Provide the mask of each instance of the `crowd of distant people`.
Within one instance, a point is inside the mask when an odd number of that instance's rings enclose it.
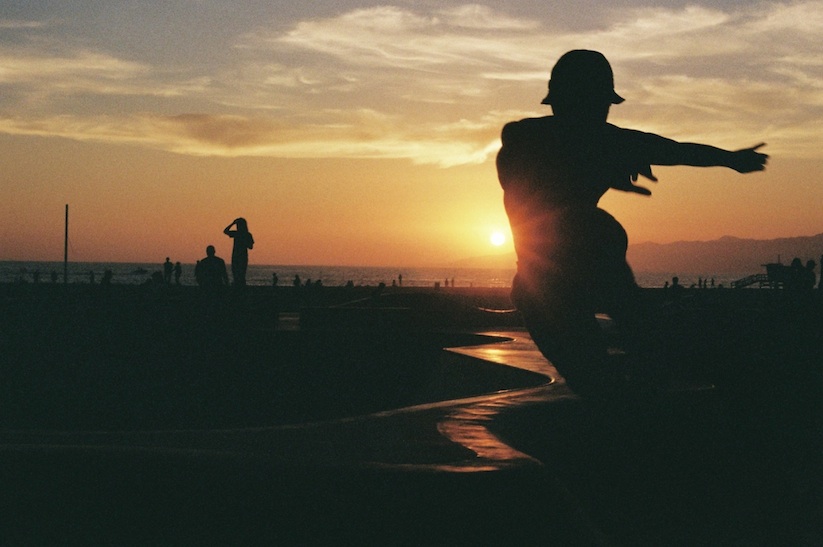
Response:
[[[772,286],[794,293],[802,293],[812,291],[817,287],[823,293],[823,276],[814,273],[819,263],[823,267],[823,254],[818,263],[810,259],[804,263],[799,257],[793,259],[789,265],[776,264],[780,269]],[[195,263],[194,275],[197,285],[208,291],[214,291],[216,287],[227,287],[231,285],[225,261],[216,255],[216,249],[212,244],[206,247],[206,256]],[[145,283],[156,286],[180,286],[183,270],[181,262],[173,262],[167,256],[162,265],[162,271],[155,271]],[[698,277],[698,281],[684,286],[679,276],[673,276],[671,281],[665,281],[662,287],[673,295],[679,294],[686,289],[721,289],[725,287],[722,283],[717,284],[714,277]],[[232,272],[237,286],[246,287],[246,272],[248,265],[248,255],[239,251],[239,261],[232,262]],[[312,288],[323,288],[323,283],[321,279],[303,281],[299,275],[295,275],[291,283],[293,287]],[[113,282],[114,275],[111,269],[105,269],[98,285],[107,286]],[[455,287],[455,278],[445,278],[442,284],[434,281],[434,288],[447,287]],[[15,283],[25,283],[28,272],[22,269],[15,279]],[[30,281],[36,284],[41,283],[41,271],[32,271]],[[403,276],[400,274],[390,282],[392,287],[403,287]],[[49,278],[52,284],[60,283],[60,277],[57,271],[51,271]],[[272,287],[280,287],[280,279],[277,273],[273,271],[271,281]],[[89,284],[98,284],[96,273],[89,270],[88,275]],[[349,280],[345,286],[354,288],[354,282]]]
[[[700,289],[715,288],[715,278],[705,278],[699,277],[697,283],[693,283],[688,287],[692,289],[696,288]],[[675,291],[683,290],[684,286],[680,284],[680,278],[677,276],[673,276],[671,282],[665,280],[663,288],[666,289],[671,289]],[[717,287],[722,288],[722,283]]]
[[[820,258],[821,273],[820,277],[814,272],[818,264],[809,258],[804,265],[802,259],[796,256],[789,265],[777,264],[767,265],[768,277],[768,284],[774,288],[781,288],[788,292],[797,294],[810,293],[816,288],[823,292],[823,254]],[[671,282],[665,281],[663,288],[669,291],[673,294],[677,294],[686,288],[680,281],[679,276],[673,276]],[[715,279],[699,277],[696,284],[692,284],[687,288],[694,289],[700,289],[715,288]],[[723,288],[721,283],[716,288]]]
[[[808,260],[804,266],[800,258],[794,258],[789,267],[785,270],[783,284],[785,289],[796,292],[805,292],[813,290],[816,284],[823,289],[823,283],[818,283],[815,272],[816,264],[814,260]],[[821,256],[821,262],[823,265],[823,256]],[[823,282],[823,275],[821,279]]]
[[[823,265],[823,254],[818,263],[811,259],[806,261],[804,266],[802,259],[795,257],[789,265],[776,264],[780,269],[772,286],[792,292],[802,293],[818,289],[823,293],[823,276],[815,273],[818,264]],[[216,249],[212,244],[206,247],[206,256],[196,262],[194,272],[195,281],[199,287],[212,291],[217,286],[227,287],[231,285],[226,264],[222,258],[216,256]],[[169,256],[162,264],[162,271],[155,271],[145,283],[156,286],[180,286],[183,270],[181,262],[172,262]],[[697,281],[684,286],[679,276],[673,276],[671,281],[665,281],[663,288],[674,295],[688,289],[722,289],[725,285],[716,283],[715,277],[698,277]],[[241,250],[239,263],[231,266],[236,285],[242,287],[246,286],[246,272],[248,265],[248,254],[243,257]],[[323,283],[321,279],[303,281],[299,275],[295,275],[291,283],[293,287],[312,288],[323,288]],[[99,285],[106,286],[113,282],[114,275],[111,269],[105,269],[99,281]],[[447,278],[442,282],[434,282],[434,288],[447,287],[455,287],[455,278]],[[392,287],[403,287],[403,275],[400,274],[390,282]],[[41,271],[32,271],[30,281],[36,284],[41,283]],[[60,277],[57,271],[51,271],[49,278],[52,284],[60,283]],[[280,286],[280,279],[277,273],[273,271],[271,279],[272,288]],[[21,270],[14,282],[25,283],[28,272]],[[96,272],[88,271],[89,284],[98,284]],[[345,286],[354,287],[354,282],[349,280]]]

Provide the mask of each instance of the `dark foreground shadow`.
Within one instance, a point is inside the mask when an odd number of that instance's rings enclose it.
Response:
[[[20,295],[6,302],[3,329],[3,433],[0,504],[0,526],[8,543],[247,544],[476,545],[490,543],[556,545],[816,545],[821,537],[821,425],[820,322],[782,301],[759,300],[779,293],[739,291],[678,305],[658,322],[678,377],[700,384],[711,381],[716,389],[673,392],[666,397],[619,407],[593,407],[571,396],[496,408],[473,421],[533,459],[508,468],[474,469],[454,465],[477,457],[467,447],[446,442],[438,430],[439,410],[396,413],[394,419],[351,420],[355,414],[423,402],[433,386],[447,385],[451,397],[542,383],[529,374],[484,382],[475,365],[443,360],[442,346],[483,341],[477,335],[442,331],[441,327],[462,317],[476,326],[483,314],[430,294],[388,298],[386,307],[361,301],[351,314],[340,307],[351,295],[310,312],[306,332],[287,331],[273,321],[272,310],[293,306],[258,298],[225,302],[217,314],[182,295],[118,300],[115,290],[107,303],[85,297],[51,301]],[[397,311],[415,302],[437,311],[424,330],[413,330],[414,319]],[[357,444],[392,445],[377,458],[358,458]],[[207,440],[201,431],[103,433],[99,430],[211,429]],[[233,433],[222,428],[274,425]],[[323,451],[322,464],[309,450]],[[412,465],[418,460],[437,463],[431,466]],[[71,436],[89,428],[99,432]],[[341,317],[356,321],[341,327]],[[331,419],[322,426],[307,421]]]
[[[664,354],[671,376],[681,383],[652,397],[589,404],[578,399],[553,404],[511,407],[492,426],[493,431],[512,445],[549,465],[613,545],[819,545],[823,540],[823,352],[823,317],[813,301],[800,304],[775,291],[723,291],[703,294],[672,309],[663,309],[657,325],[659,336],[667,336]]]
[[[105,294],[19,294],[5,300],[2,349],[6,365],[0,367],[0,429],[83,431],[210,429],[266,426],[331,419],[468,396],[543,382],[541,377],[513,369],[507,374],[487,374],[480,368],[462,370],[453,357],[446,364],[443,347],[483,343],[490,339],[460,331],[477,320],[463,312],[472,306],[450,304],[420,295],[384,303],[368,297],[372,290],[350,291],[326,289],[325,296],[313,299],[311,308],[290,295],[282,297],[267,289],[249,287],[242,297],[206,298],[194,287],[153,294],[140,287],[113,287]],[[278,324],[278,314],[284,307],[299,316],[300,330]],[[355,305],[341,305],[354,298]]]

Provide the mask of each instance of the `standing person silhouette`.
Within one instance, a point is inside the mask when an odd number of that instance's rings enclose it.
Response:
[[[228,285],[228,277],[224,260],[215,254],[215,247],[209,244],[206,249],[206,257],[198,261],[195,268],[195,277],[198,284],[203,290],[204,294],[210,297],[214,297],[219,296],[224,287]]]
[[[166,285],[170,285],[174,266],[171,262],[169,257],[166,257],[165,261],[163,265],[164,270],[163,271],[163,280]]]
[[[231,265],[234,286],[239,288],[246,287],[246,273],[248,265],[248,251],[253,248],[254,242],[252,235],[248,229],[247,221],[243,218],[237,218],[223,230],[225,234],[233,239],[233,247]],[[236,226],[236,230],[231,230],[232,226]]]
[[[821,255],[819,264],[820,264],[821,273],[819,278],[818,285],[818,290],[823,291],[823,255]]]
[[[704,144],[682,143],[650,133],[620,128],[606,122],[611,105],[625,101],[615,92],[612,67],[601,53],[588,50],[572,50],[562,56],[551,71],[548,94],[542,102],[552,107],[553,115],[508,123],[502,130],[502,147],[497,158],[498,177],[504,192],[504,204],[511,226],[518,262],[511,299],[522,314],[534,342],[579,395],[594,397],[619,396],[619,380],[608,365],[605,341],[594,313],[607,312],[618,324],[628,329],[627,343],[636,340],[642,326],[638,287],[626,259],[628,240],[625,230],[612,216],[596,205],[608,188],[648,195],[652,192],[634,184],[640,174],[654,182],[651,165],[724,166],[743,173],[763,170],[768,156],[756,151],[761,145],[732,152]]]

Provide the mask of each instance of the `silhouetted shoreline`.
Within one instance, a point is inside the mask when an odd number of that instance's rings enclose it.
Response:
[[[387,286],[396,286],[434,289],[435,284],[445,287],[446,280],[454,283],[455,288],[510,288],[516,270],[514,257],[503,267],[469,266],[415,267],[410,268],[300,265],[278,265],[250,264],[247,275],[249,286],[271,287],[275,273],[279,288],[292,286],[294,276],[298,274],[302,283],[320,280],[325,287],[344,287],[350,280],[355,287],[377,287],[382,283]],[[688,267],[676,267],[659,263],[652,270],[634,269],[638,284],[644,288],[661,288],[677,274],[687,287],[698,283],[700,279],[715,280],[715,287],[723,286],[729,288],[734,280],[766,271],[759,265],[762,261],[753,260],[750,266],[738,270],[718,269],[693,263]],[[88,285],[90,272],[94,272],[98,284],[106,270],[112,270],[112,285],[139,285],[149,282],[154,272],[163,272],[160,263],[145,263],[69,262],[68,267],[68,284]],[[27,283],[52,284],[52,275],[56,274],[56,283],[63,284],[63,262],[0,261],[0,285],[11,283]],[[180,286],[197,286],[194,272],[195,264],[181,264]]]

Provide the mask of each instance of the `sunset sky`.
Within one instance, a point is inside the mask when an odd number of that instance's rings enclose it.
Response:
[[[63,208],[69,203],[72,261],[160,262],[165,258],[194,263],[211,243],[228,259],[232,243],[221,230],[239,215],[246,218],[256,241],[251,263],[406,266],[443,264],[471,256],[511,252],[510,242],[492,246],[491,233],[508,229],[494,163],[501,128],[507,121],[551,113],[541,102],[551,66],[567,49],[600,49],[613,64],[617,90],[627,101],[612,108],[611,123],[733,149],[765,142],[771,158],[767,172],[743,176],[724,169],[658,168],[652,197],[614,193],[600,203],[625,225],[632,242],[716,239],[724,235],[763,239],[818,234],[823,224],[823,1],[796,2],[615,0],[551,2],[527,0],[473,4],[438,1],[337,0],[333,2],[178,0],[155,1],[3,0],[0,13],[0,260],[63,260]]]

